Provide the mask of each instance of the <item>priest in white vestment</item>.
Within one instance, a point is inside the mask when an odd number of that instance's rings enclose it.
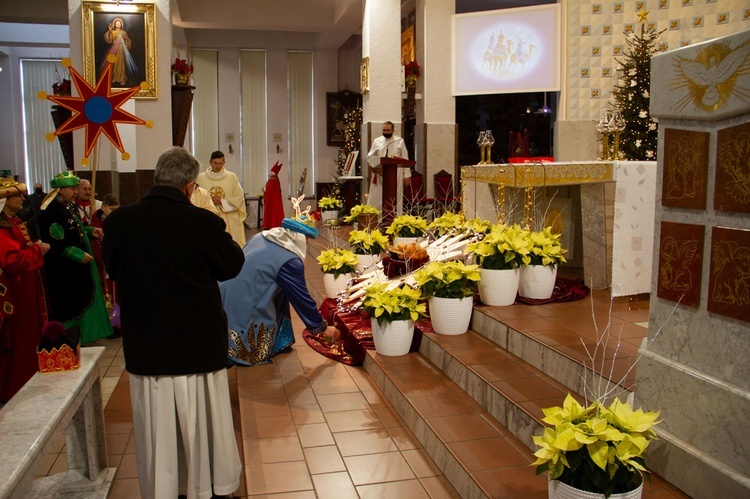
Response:
[[[410,159],[404,139],[393,134],[394,126],[392,122],[386,121],[382,126],[382,135],[374,140],[367,156],[367,160],[372,174],[370,181],[369,193],[366,204],[376,207],[379,211],[383,209],[382,202],[383,179],[380,161],[382,157]],[[401,216],[403,208],[404,185],[412,174],[409,168],[397,168],[396,214]]]
[[[246,217],[246,209],[244,192],[237,176],[224,168],[225,162],[224,152],[215,151],[211,154],[210,163],[210,168],[198,175],[197,184],[209,192],[213,203],[226,225],[226,230],[240,246],[244,246],[246,241],[245,236],[244,221]]]

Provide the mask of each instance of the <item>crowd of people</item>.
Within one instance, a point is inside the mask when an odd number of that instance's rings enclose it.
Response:
[[[0,403],[6,403],[38,370],[37,352],[42,327],[49,321],[60,321],[66,329],[78,328],[83,346],[121,332],[126,369],[129,373],[136,453],[141,498],[184,497],[206,498],[230,494],[238,488],[242,465],[236,445],[226,370],[232,366],[264,364],[294,343],[290,304],[311,333],[338,339],[340,332],[324,320],[306,286],[304,276],[305,240],[318,234],[309,212],[301,212],[295,199],[296,216],[273,221],[245,244],[244,223],[245,213],[244,194],[235,174],[224,169],[225,157],[219,150],[211,154],[210,167],[201,173],[199,161],[183,148],[171,147],[158,158],[154,173],[154,185],[139,202],[121,207],[113,194],[96,201],[91,184],[68,170],[53,177],[47,194],[39,183],[29,195],[24,184],[12,179],[0,179]],[[118,331],[114,333],[108,310],[118,306]],[[271,168],[272,181],[281,165]],[[271,195],[281,197],[280,188]]]

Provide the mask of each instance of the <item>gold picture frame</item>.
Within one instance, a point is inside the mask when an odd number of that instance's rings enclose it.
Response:
[[[361,93],[365,94],[369,92],[369,57],[365,57],[361,60],[360,69],[360,83]]]
[[[92,85],[96,84],[108,54],[113,53],[117,58],[113,68],[111,89],[122,89],[140,86],[144,81],[147,85],[133,98],[146,99],[157,99],[156,70],[156,32],[155,5],[151,3],[106,3],[83,1],[81,5],[82,14],[83,56],[83,76]]]

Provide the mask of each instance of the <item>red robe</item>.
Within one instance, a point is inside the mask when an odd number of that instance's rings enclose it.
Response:
[[[263,215],[262,228],[265,229],[280,227],[284,216],[284,211],[280,183],[279,179],[276,175],[272,175],[268,180],[265,188],[265,192],[263,204]]]
[[[12,313],[4,318],[0,330],[0,401],[7,401],[39,370],[36,351],[40,338],[40,332],[47,319],[46,303],[40,269],[43,265],[44,260],[39,246],[31,242],[24,223],[17,217],[8,218],[5,214],[0,214],[0,266],[8,287],[7,293],[11,294]]]

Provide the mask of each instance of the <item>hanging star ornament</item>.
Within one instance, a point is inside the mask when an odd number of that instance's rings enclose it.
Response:
[[[53,141],[55,137],[85,127],[85,153],[81,163],[85,166],[89,164],[89,156],[99,136],[103,133],[122,154],[122,160],[128,160],[131,156],[124,149],[117,127],[117,123],[143,125],[150,129],[154,122],[141,119],[120,108],[124,103],[142,90],[144,85],[149,86],[146,82],[137,87],[115,92],[111,91],[112,66],[116,56],[109,54],[104,71],[100,75],[94,88],[71,66],[70,58],[63,59],[62,63],[69,71],[79,97],[47,95],[43,90],[37,94],[40,99],[50,101],[72,111],[72,116],[52,133],[46,135],[47,141]]]
[[[638,18],[639,18],[639,22],[644,23],[648,20],[648,16],[650,12],[645,10],[643,7],[641,10],[637,12]]]

